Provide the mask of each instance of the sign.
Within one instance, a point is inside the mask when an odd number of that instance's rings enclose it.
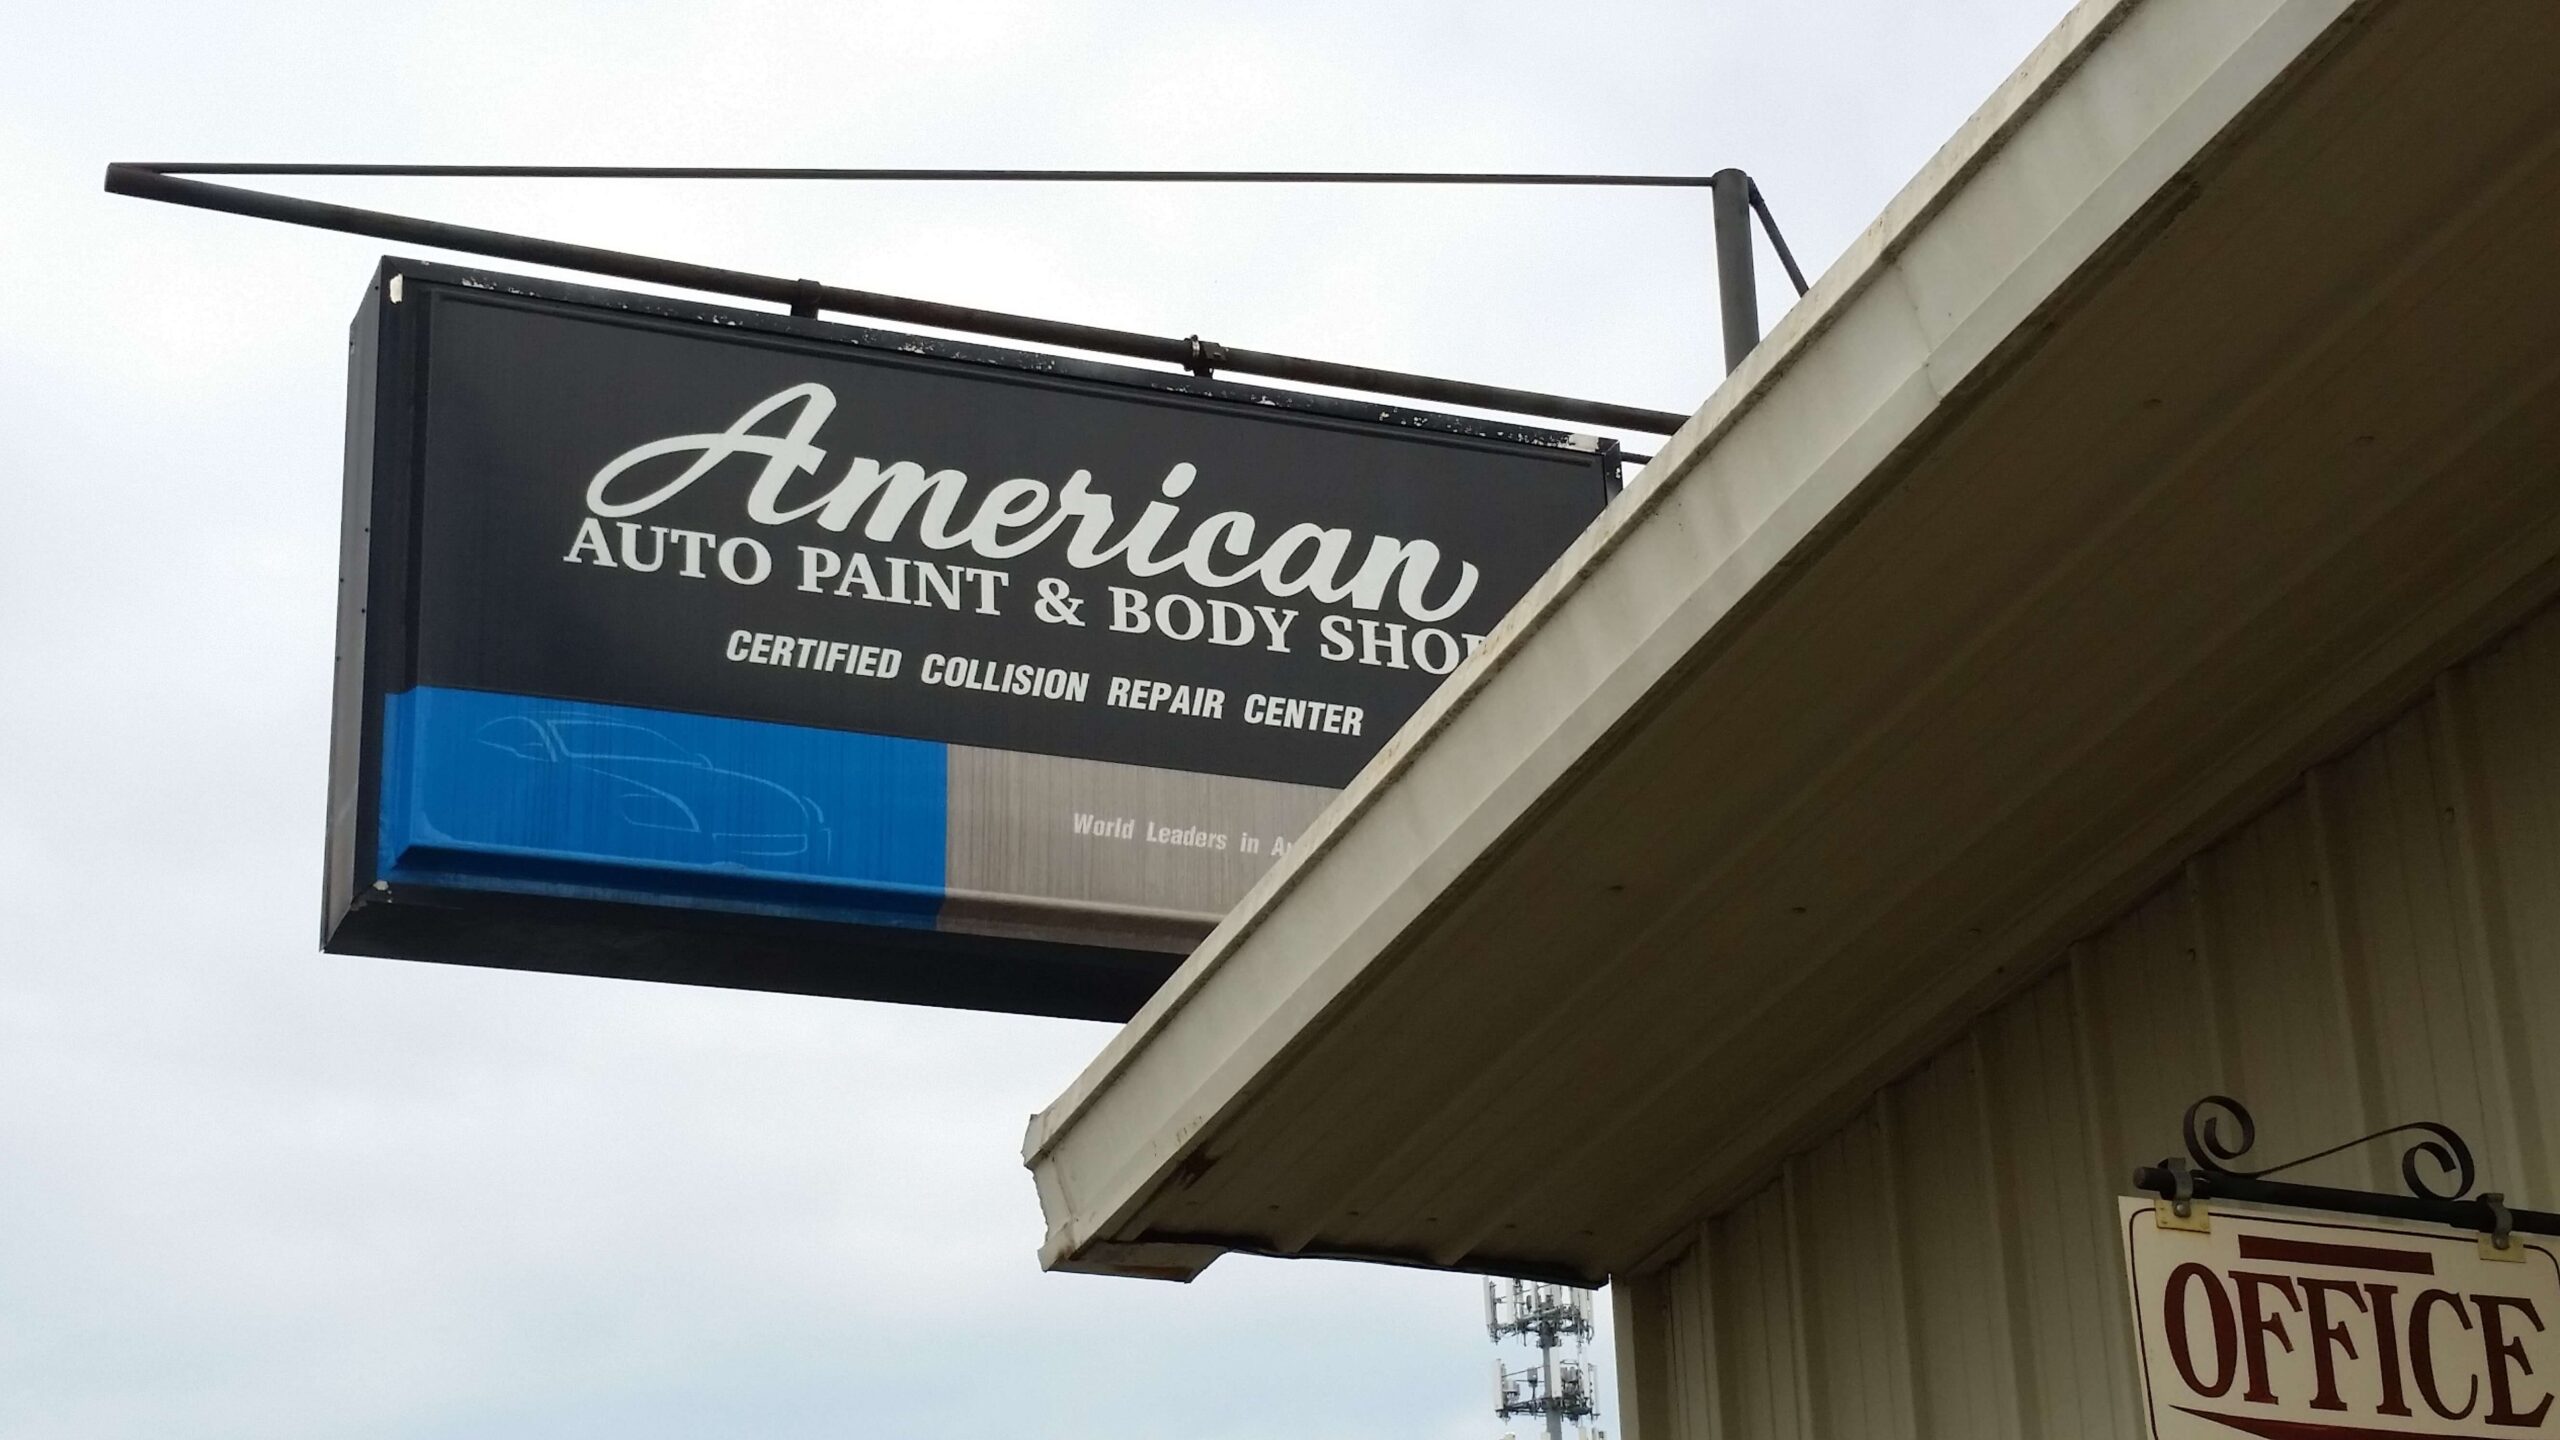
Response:
[[[342,951],[1101,1016],[1127,1015],[1492,628],[1606,501],[1617,467],[1613,447],[1487,423],[771,315],[386,260],[355,325],[326,948]]]
[[[2159,1223],[2166,1201],[2124,1198],[2121,1207],[2148,1424],[2156,1440],[2403,1440],[2407,1437],[2492,1437],[2560,1433],[2553,1392],[2560,1374],[2560,1260],[2544,1237],[2515,1234],[2502,1258],[2477,1235],[2396,1222],[2211,1206],[2200,1230]]]

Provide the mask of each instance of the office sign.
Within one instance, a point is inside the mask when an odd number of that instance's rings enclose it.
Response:
[[[2408,1437],[2493,1437],[2560,1433],[2553,1395],[2560,1369],[2560,1265],[2547,1238],[2516,1234],[2503,1253],[2476,1235],[2419,1225],[2306,1212],[2269,1212],[2212,1205],[2196,1227],[2160,1223],[2165,1201],[2123,1199],[2120,1211],[2129,1269],[2146,1416],[2156,1440],[2404,1440]]]
[[[1605,502],[1617,464],[1608,446],[1459,419],[761,314],[386,260],[355,326],[327,945],[335,950],[1082,1014],[1127,1014],[1483,638]]]

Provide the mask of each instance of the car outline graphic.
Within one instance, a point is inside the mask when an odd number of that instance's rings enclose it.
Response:
[[[484,721],[474,736],[480,744],[534,765],[561,767],[566,773],[596,776],[609,783],[613,818],[623,825],[671,837],[698,836],[708,859],[747,861],[811,857],[823,860],[831,854],[832,838],[822,806],[789,787],[763,777],[723,767],[652,728],[619,720],[517,713]],[[769,825],[746,820],[759,811],[782,823]],[[704,822],[708,812],[715,823],[734,822],[715,830]]]

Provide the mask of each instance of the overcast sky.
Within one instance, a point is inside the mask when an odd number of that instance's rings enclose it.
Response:
[[[0,1433],[12,1437],[979,1437],[1496,1437],[1474,1279],[1337,1264],[1225,1259],[1190,1287],[1043,1274],[1021,1129],[1105,1040],[1094,1025],[319,956],[315,948],[347,322],[380,249],[370,242],[103,196],[109,159],[1754,171],[1809,270],[1823,267],[2067,9],[2064,0],[1694,0],[1673,4],[1111,3],[178,5],[105,2],[11,8],[0,113]],[[1687,411],[1717,378],[1707,210],[1697,193],[928,188],[402,182],[302,186],[305,194],[845,285]]]

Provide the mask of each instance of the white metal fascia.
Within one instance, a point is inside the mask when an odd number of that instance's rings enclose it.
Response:
[[[2085,0],[1896,199],[1462,667],[1063,1095],[1031,1122],[1024,1147],[1049,1223],[1044,1264],[1183,1279],[1220,1253],[1214,1244],[1124,1243],[1119,1234],[1221,1119],[1371,977],[1372,972],[1669,674],[1729,641],[1788,566],[1809,563],[1830,530],[1873,499],[1868,482],[1962,384],[1987,377],[1992,362],[2286,72],[2313,52],[2359,0]]]

